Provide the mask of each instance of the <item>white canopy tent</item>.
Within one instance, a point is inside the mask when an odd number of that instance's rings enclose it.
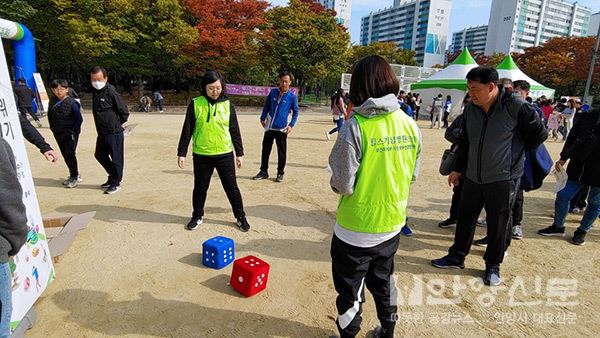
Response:
[[[523,80],[527,81],[530,85],[530,94],[529,96],[535,99],[543,95],[549,98],[554,97],[555,90],[544,86],[536,81],[532,79],[520,70],[510,55],[507,55],[503,60],[496,68],[498,72],[500,78],[507,78],[512,80],[513,82],[519,80]]]
[[[428,113],[434,97],[442,93],[444,101],[447,95],[451,96],[453,104],[451,110],[451,115],[459,114],[463,98],[466,94],[467,90],[466,74],[472,69],[478,66],[466,47],[457,58],[448,66],[439,72],[426,79],[411,85],[411,92],[419,93],[424,105],[421,107]]]

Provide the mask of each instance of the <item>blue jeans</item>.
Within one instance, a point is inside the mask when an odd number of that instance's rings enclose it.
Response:
[[[564,228],[564,223],[570,207],[570,201],[584,185],[583,183],[568,180],[565,188],[557,193],[555,204],[555,213],[553,226],[560,228]],[[585,232],[589,231],[600,214],[600,187],[591,186],[588,198],[588,206],[586,209],[578,229]]]
[[[343,123],[344,121],[342,116],[340,116],[340,118],[336,121],[337,125],[338,126],[329,131],[329,134],[332,134],[336,132],[339,132],[343,125]]]
[[[0,333],[0,338],[8,338],[10,335],[10,324],[12,309],[12,280],[8,261],[7,263],[0,264]]]

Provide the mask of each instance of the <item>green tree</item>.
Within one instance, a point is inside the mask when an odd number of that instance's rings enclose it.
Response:
[[[297,85],[301,88],[308,84],[317,84],[320,80],[329,76],[337,76],[346,69],[346,53],[349,42],[349,35],[342,26],[337,24],[334,17],[328,12],[314,13],[308,5],[298,0],[290,0],[289,5],[285,7],[274,7],[267,12],[268,27],[272,30],[273,37],[270,48],[274,60],[284,69],[291,71],[295,76]]]
[[[27,2],[29,1],[21,0],[4,0],[0,8],[0,18],[12,21],[19,22],[23,22],[35,16],[38,11]]]

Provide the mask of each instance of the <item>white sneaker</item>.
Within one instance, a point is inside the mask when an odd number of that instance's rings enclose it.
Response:
[[[326,132],[326,136],[327,140],[330,140],[331,138],[330,134],[328,133],[330,132]]]

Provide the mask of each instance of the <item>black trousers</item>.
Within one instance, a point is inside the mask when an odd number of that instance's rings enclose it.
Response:
[[[194,184],[192,204],[193,204],[193,212],[192,217],[201,219],[204,215],[204,208],[208,190],[213,172],[216,169],[222,184],[223,188],[232,207],[235,218],[240,218],[245,216],[241,194],[237,184],[235,166],[233,153],[217,156],[205,156],[193,154],[194,176]]]
[[[519,181],[515,180],[496,182],[488,184],[477,184],[466,177],[462,183],[464,185],[458,211],[458,216],[454,242],[449,251],[449,255],[454,259],[462,263],[470,251],[475,231],[476,221],[484,206],[486,211],[488,245],[484,257],[485,263],[496,264],[502,263],[507,243],[507,233],[510,232],[513,205]]]
[[[420,106],[417,106],[413,114],[414,119],[418,121],[419,118]]]
[[[354,337],[358,334],[362,320],[362,304],[365,300],[364,293],[365,286],[374,297],[378,318],[385,333],[380,337],[393,337],[394,329],[397,317],[397,291],[392,274],[394,270],[394,257],[399,245],[399,234],[393,238],[374,247],[368,248],[355,247],[344,242],[334,235],[331,244],[332,272],[334,285],[337,293],[336,304],[338,315],[336,322],[341,337]]]
[[[264,134],[262,145],[262,149],[261,164],[260,171],[263,172],[268,173],[269,159],[273,144],[274,140],[277,146],[278,161],[277,174],[283,175],[286,162],[287,138],[287,134],[282,132],[271,130],[267,130]]]
[[[450,111],[444,111],[443,116],[443,127],[446,128],[448,127],[448,118],[450,113],[448,112]]]
[[[514,226],[521,225],[523,217],[524,192],[524,190],[522,189],[517,189],[515,196],[514,204],[512,210],[512,221],[511,226]]]
[[[108,181],[115,185],[120,185],[123,177],[124,157],[124,136],[122,131],[118,133],[112,134],[98,135],[96,143],[96,147],[94,155],[96,159],[102,166],[108,174]]]
[[[27,116],[27,114],[31,115],[32,117],[35,121],[39,121],[39,118],[35,112],[34,113],[33,107],[19,107],[18,109],[22,115]]]
[[[453,221],[456,221],[458,217],[458,210],[461,197],[464,184],[463,182],[464,180],[462,174],[459,179],[459,185],[453,187],[453,193],[451,202],[449,219]]]
[[[76,155],[76,150],[79,138],[79,134],[75,133],[68,132],[64,133],[53,133],[59,147],[61,153],[68,168],[71,178],[77,178],[79,174],[78,169],[78,165]]]

